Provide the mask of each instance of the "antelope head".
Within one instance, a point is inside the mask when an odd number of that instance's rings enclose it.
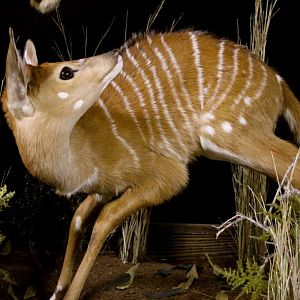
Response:
[[[13,119],[21,121],[25,118],[34,118],[39,115],[43,115],[47,120],[69,120],[69,124],[74,125],[78,120],[97,100],[100,94],[122,69],[122,57],[112,52],[88,58],[78,60],[55,63],[46,63],[39,65],[34,44],[29,39],[26,43],[23,58],[21,57],[19,52],[16,47],[12,29],[10,29],[10,41],[6,64],[6,88],[7,98],[4,104],[8,113],[11,114]]]

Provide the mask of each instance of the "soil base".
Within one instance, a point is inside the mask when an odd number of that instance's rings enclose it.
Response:
[[[137,271],[133,282],[129,288],[123,290],[119,290],[114,287],[112,283],[134,265],[130,264],[123,264],[116,255],[110,254],[104,255],[99,255],[96,262],[91,271],[86,282],[80,300],[101,300],[124,299],[128,300],[159,299],[155,297],[161,296],[161,299],[181,300],[212,299],[233,299],[240,293],[230,291],[225,281],[219,278],[212,273],[212,269],[208,266],[197,266],[197,270],[199,278],[193,282],[189,289],[182,292],[180,294],[166,297],[172,288],[187,280],[186,275],[188,266],[178,266],[165,262],[156,261],[148,258],[140,264]],[[36,295],[28,299],[49,299],[55,289],[59,275],[62,262],[62,258],[55,264],[46,268],[37,265],[35,261],[25,256],[19,255],[15,257],[11,254],[4,260],[0,261],[0,269],[5,269],[14,281],[11,286],[17,299],[24,299],[24,295],[28,286],[33,286],[36,291]],[[0,295],[0,300],[13,299],[8,292],[9,284],[3,284],[3,277],[2,279]],[[215,298],[221,291],[225,292],[228,298]],[[76,263],[76,269],[82,258],[81,254]],[[170,271],[169,275],[165,274]],[[34,272],[39,269],[37,273]]]

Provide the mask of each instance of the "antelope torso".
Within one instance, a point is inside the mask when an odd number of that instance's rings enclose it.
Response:
[[[108,136],[120,147],[118,151],[123,151],[127,161],[131,161],[133,166],[142,168],[145,157],[145,151],[154,152],[187,163],[196,156],[205,154],[207,141],[217,136],[225,141],[231,135],[239,136],[250,129],[263,130],[273,130],[278,114],[282,108],[282,100],[280,82],[280,77],[252,54],[243,47],[226,40],[219,40],[205,33],[184,31],[175,33],[159,34],[137,37],[123,47],[120,52],[124,63],[122,70],[101,95],[99,100],[95,105],[102,116],[100,124],[105,123]],[[264,115],[263,122],[260,115]],[[110,151],[115,151],[113,146]],[[277,97],[272,96],[277,93]]]
[[[47,110],[19,122],[15,133],[23,160],[28,169],[36,176],[56,187],[61,194],[72,194],[79,191],[90,193],[103,193],[120,192],[137,183],[140,179],[152,173],[152,169],[158,167],[157,156],[161,155],[187,164],[198,155],[205,155],[217,159],[225,155],[230,159],[234,142],[230,144],[227,140],[236,140],[249,130],[272,131],[278,115],[282,108],[281,80],[279,76],[243,47],[223,39],[218,39],[201,32],[184,31],[175,33],[155,34],[134,37],[118,51],[124,61],[121,71],[109,84],[86,112],[80,112],[81,106],[84,100],[74,100],[71,109],[63,106],[68,97],[73,94],[62,85],[61,89],[54,87],[55,93],[50,99],[56,98],[57,104],[47,101],[40,110]],[[59,67],[44,63],[38,70],[32,68],[33,78],[43,78],[41,82],[29,81],[29,90],[38,90],[39,98],[47,98],[53,79],[47,79],[46,73],[55,73]],[[94,88],[88,86],[92,79],[77,79],[75,74],[72,90],[88,90]],[[79,68],[85,63],[81,60],[74,62],[65,62],[73,68]],[[72,111],[82,114],[78,120],[72,117]],[[243,157],[233,157],[237,161],[243,162]],[[63,118],[63,109],[68,116]]]

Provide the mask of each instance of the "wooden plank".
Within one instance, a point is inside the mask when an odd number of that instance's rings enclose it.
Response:
[[[216,240],[216,228],[214,228],[212,224],[191,224],[157,223],[151,223],[149,229],[147,253],[150,257],[161,260],[166,260],[170,262],[188,264],[193,263],[202,264],[207,264],[206,253],[210,256],[215,263],[222,266],[230,266],[235,264],[236,260],[236,246],[232,232],[226,231]]]

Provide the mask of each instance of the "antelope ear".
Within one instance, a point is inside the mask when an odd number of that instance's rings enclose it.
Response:
[[[23,58],[26,64],[30,64],[31,65],[36,66],[38,65],[38,61],[36,53],[36,49],[33,42],[31,40],[27,40],[25,47]]]
[[[6,83],[8,102],[8,107],[17,119],[21,119],[23,117],[31,117],[34,113],[34,109],[27,95],[27,84],[30,79],[30,73],[24,61],[21,57],[15,43],[13,31],[10,27],[9,31],[10,39],[9,47],[7,55],[6,64]]]

